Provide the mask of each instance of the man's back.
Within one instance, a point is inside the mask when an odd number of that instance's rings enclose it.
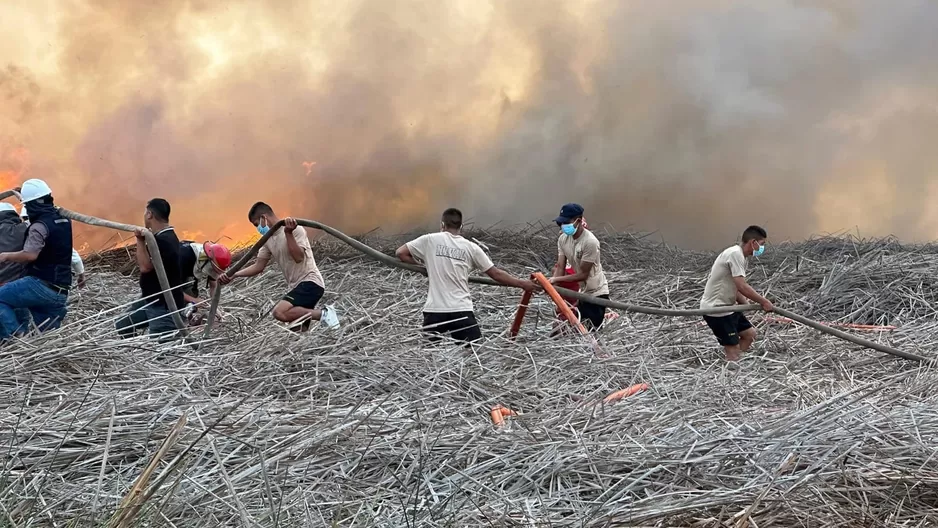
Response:
[[[168,227],[154,234],[170,287],[175,287],[181,285],[180,258],[180,244],[177,236],[172,227]],[[140,283],[142,295],[146,297],[162,291],[155,269],[150,272],[141,274]],[[178,309],[185,305],[182,288],[175,288],[172,293]],[[166,306],[163,294],[155,298],[157,305]],[[151,298],[147,301],[155,300]]]
[[[423,311],[431,313],[447,313],[472,311],[473,307],[468,282],[469,274],[474,270],[485,272],[494,266],[491,260],[478,245],[460,236],[446,231],[424,235],[406,244],[413,256],[424,262],[428,272],[429,292]]]
[[[4,211],[0,213],[0,252],[17,252],[23,249],[28,229],[28,225],[22,222],[15,211]],[[18,279],[22,276],[25,266],[22,264],[14,262],[4,262],[0,264],[0,284]]]

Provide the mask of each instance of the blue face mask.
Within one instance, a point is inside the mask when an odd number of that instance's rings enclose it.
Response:
[[[753,255],[759,257],[757,256],[761,256],[764,253],[765,249],[765,244],[761,244],[763,245],[760,245],[759,249],[753,252]]]
[[[563,224],[561,227],[563,233],[568,236],[572,236],[576,233],[577,227],[575,224]]]
[[[263,225],[263,226],[259,224],[257,227],[257,231],[258,231],[260,235],[264,236],[268,233],[270,229],[268,225]],[[265,223],[267,222],[263,220],[261,220]]]

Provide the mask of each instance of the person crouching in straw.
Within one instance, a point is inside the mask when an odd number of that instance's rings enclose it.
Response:
[[[263,272],[271,260],[277,263],[287,283],[289,290],[274,307],[272,316],[279,321],[292,325],[299,324],[301,330],[308,330],[310,320],[317,320],[331,329],[336,329],[340,327],[339,317],[334,307],[327,305],[317,309],[318,304],[325,292],[325,283],[317,264],[305,229],[298,226],[294,218],[284,218],[284,226],[270,237],[259,251],[253,264],[233,274],[223,273],[218,278],[218,283],[227,284],[236,278],[253,277]],[[269,205],[263,202],[257,202],[250,209],[248,219],[262,236],[267,234],[271,227],[280,221]]]

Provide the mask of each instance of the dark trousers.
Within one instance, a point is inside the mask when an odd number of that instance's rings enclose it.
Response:
[[[582,301],[579,301],[576,306],[579,312],[581,322],[587,330],[598,330],[604,321],[606,311],[606,307]],[[609,294],[597,296],[597,297],[608,300]]]
[[[457,341],[470,342],[482,339],[482,332],[472,311],[462,312],[440,313],[424,312],[423,330],[431,334],[430,341],[435,342],[441,339],[438,334],[448,334]]]
[[[164,337],[177,330],[170,312],[165,306],[158,304],[146,305],[155,301],[151,300],[139,299],[132,304],[127,314],[116,322],[116,328],[119,335],[124,338],[134,337],[137,333],[148,329],[151,338]]]

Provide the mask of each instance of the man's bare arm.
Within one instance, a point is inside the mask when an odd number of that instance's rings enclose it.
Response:
[[[253,264],[237,272],[233,276],[233,278],[244,278],[256,276],[264,271],[269,261],[266,259],[257,259]]]
[[[741,294],[747,298],[757,302],[766,311],[772,311],[774,307],[770,301],[758,293],[750,286],[749,286],[744,277],[738,276],[733,278],[737,288],[737,295]]]
[[[582,282],[587,280],[593,267],[593,263],[587,262],[581,262],[581,270],[571,275],[557,276],[551,278],[551,283],[562,282]]]
[[[14,262],[22,264],[28,264],[34,262],[38,257],[38,253],[34,253],[23,251],[14,252],[2,253],[2,257],[0,261],[5,261]]]
[[[498,282],[507,286],[511,286],[523,289],[526,291],[533,291],[535,288],[535,284],[528,280],[519,279],[508,273],[494,266],[485,272],[489,277]]]
[[[410,251],[410,250],[406,244],[404,244],[397,249],[395,253],[396,257],[401,261],[410,264],[416,265],[420,265],[413,256]]]
[[[302,248],[300,247],[292,233],[286,233],[287,247],[291,257],[296,263],[301,263],[305,258],[305,254]]]
[[[553,271],[553,277],[561,277],[565,275],[566,265],[566,257],[562,253],[558,253],[558,258]]]
[[[183,296],[186,303],[193,303],[197,304],[203,301],[200,299],[193,297],[186,293],[183,293]]]
[[[141,233],[137,235],[136,244],[136,260],[141,273],[148,273],[154,270],[153,264],[147,247],[145,238],[142,235],[142,231],[139,232]]]

